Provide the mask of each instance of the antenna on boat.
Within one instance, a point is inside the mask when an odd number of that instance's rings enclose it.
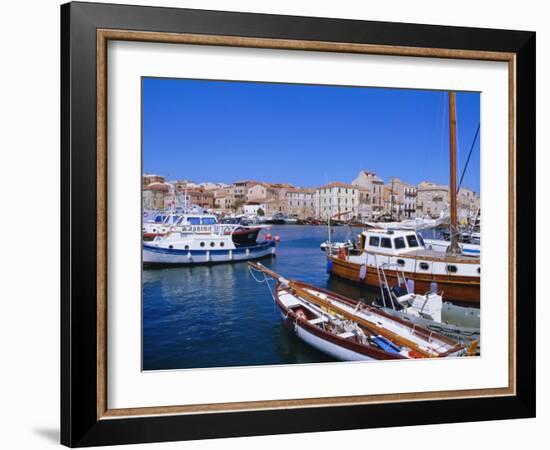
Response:
[[[457,238],[457,199],[456,176],[456,96],[455,92],[451,91],[449,93],[449,126],[450,148],[450,186],[449,190],[450,194],[450,245],[448,249],[448,253],[453,254],[460,254],[460,249]]]

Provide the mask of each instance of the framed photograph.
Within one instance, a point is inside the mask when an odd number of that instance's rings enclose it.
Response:
[[[62,221],[62,388],[61,441],[70,447],[535,417],[535,261],[532,242],[535,223],[535,33],[531,32],[70,2],[61,7]]]

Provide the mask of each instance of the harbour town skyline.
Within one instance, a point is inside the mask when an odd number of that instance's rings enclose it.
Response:
[[[254,179],[240,180],[232,183],[206,182],[197,183],[189,179],[177,180],[167,180],[165,176],[154,174],[143,174],[143,210],[164,210],[183,209],[194,205],[223,215],[244,214],[257,214],[259,210],[265,215],[285,214],[304,219],[311,218],[324,219],[342,216],[367,220],[374,220],[383,216],[395,218],[438,217],[449,210],[449,186],[428,181],[422,181],[417,186],[395,177],[385,181],[374,172],[362,169],[351,182],[331,182],[315,187],[302,187],[287,183],[271,183]],[[478,212],[480,205],[479,195],[470,189],[461,186],[458,196],[458,214],[464,221]]]

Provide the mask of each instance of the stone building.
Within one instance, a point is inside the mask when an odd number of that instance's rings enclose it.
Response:
[[[417,190],[415,186],[408,183],[404,182],[397,178],[391,178],[390,182],[386,185],[384,191],[384,212],[394,219],[400,220],[404,218],[412,218],[416,217],[417,204]]]
[[[146,189],[146,187],[153,183],[165,183],[166,181],[165,177],[163,176],[152,174],[144,174],[142,178],[142,185],[143,189]]]
[[[430,182],[422,181],[417,187],[417,213],[419,216],[436,218],[440,216],[442,212],[448,210],[449,206],[449,188],[445,185],[440,185]]]
[[[156,210],[161,211],[165,210],[165,198],[171,198],[171,191],[172,187],[170,184],[162,182],[154,182],[149,184],[142,189],[142,194],[143,210]]]
[[[304,219],[313,217],[315,213],[314,205],[315,189],[299,188],[285,188],[285,194],[287,213],[293,216],[296,216],[300,219]]]
[[[362,170],[352,182],[352,185],[362,189],[364,193],[362,199],[366,200],[366,192],[368,192],[369,206],[363,203],[361,208],[363,211],[371,216],[379,215],[382,211],[384,206],[384,182],[381,178],[377,176],[375,172]]]
[[[359,196],[359,192],[357,187],[352,185],[340,182],[333,182],[316,189],[314,202],[316,218],[325,220],[332,218],[343,220],[350,219],[358,216]]]

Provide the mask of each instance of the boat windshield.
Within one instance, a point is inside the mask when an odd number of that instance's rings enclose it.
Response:
[[[213,217],[206,217],[202,218],[202,224],[205,225],[212,225],[216,224],[216,219]]]
[[[407,235],[406,237],[408,244],[408,245],[410,248],[414,248],[419,247],[419,245],[418,240],[416,235]]]

